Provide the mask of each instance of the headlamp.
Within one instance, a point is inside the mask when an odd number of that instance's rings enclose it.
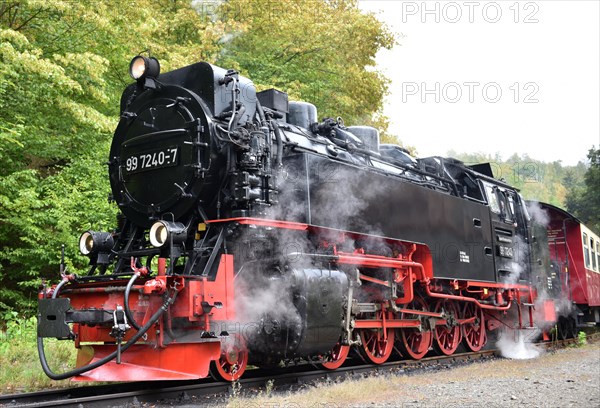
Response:
[[[105,232],[85,231],[81,236],[79,242],[79,247],[80,251],[83,255],[90,256],[96,254],[100,252],[105,252],[109,251],[113,248],[114,244],[114,240],[111,233]]]
[[[146,78],[155,78],[159,76],[160,70],[160,63],[156,58],[152,57],[147,57],[139,55],[132,59],[130,63],[129,72],[131,77],[136,80],[140,80]]]
[[[161,220],[154,223],[150,229],[149,235],[150,243],[155,247],[161,247],[170,241],[172,239],[173,244],[178,244],[185,241],[187,237],[187,231],[185,226],[180,223]]]

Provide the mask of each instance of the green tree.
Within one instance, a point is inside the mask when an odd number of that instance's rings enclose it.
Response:
[[[78,213],[64,214],[59,210],[68,204],[103,209],[96,197],[81,201],[71,201],[76,198],[73,194],[56,195],[70,183],[73,188],[81,184],[74,180],[65,181],[63,171],[77,167],[94,157],[97,150],[88,151],[90,146],[105,147],[115,120],[106,115],[108,99],[105,78],[108,66],[106,58],[89,53],[53,52],[64,44],[62,40],[52,38],[59,35],[58,26],[50,26],[60,12],[59,7],[32,2],[2,3],[0,11],[0,133],[3,143],[0,149],[0,159],[4,164],[0,170],[0,279],[2,300],[0,308],[15,307],[26,310],[35,298],[35,288],[39,282],[39,276],[56,275],[60,242],[69,243],[65,236],[80,224],[71,222]],[[107,185],[97,177],[92,182],[92,192]],[[92,163],[92,169],[102,169],[97,163]],[[61,179],[65,185],[58,185]]]
[[[566,204],[567,210],[577,216],[580,220],[597,233],[600,233],[600,150],[592,146],[588,153],[589,166],[585,174],[583,183],[577,183],[572,180],[571,176],[565,177],[565,185],[570,187],[566,200]]]
[[[388,120],[380,113],[388,87],[388,80],[374,68],[376,52],[383,48],[391,48],[394,44],[394,37],[383,24],[376,19],[374,15],[361,12],[355,0],[285,0],[277,1],[231,0],[224,3],[217,13],[225,21],[235,20],[244,30],[234,34],[217,59],[218,63],[224,66],[236,68],[251,78],[259,89],[274,87],[288,92],[291,99],[308,101],[316,105],[320,118],[342,116],[347,125],[362,124],[373,124],[385,132]]]
[[[467,154],[450,151],[449,155],[463,161],[466,165],[486,162],[490,163],[494,176],[519,189],[524,198],[545,202],[561,207],[568,207],[569,199],[566,192],[571,191],[573,195],[579,190],[578,186],[583,185],[584,175],[587,169],[584,163],[579,163],[575,166],[563,166],[559,160],[549,163],[533,159],[526,154],[520,155],[515,153],[505,160],[497,152],[495,155],[480,153]]]
[[[127,71],[130,58],[143,50],[149,50],[159,58],[165,70],[197,61],[202,50],[204,57],[213,61],[221,46],[219,41],[233,26],[201,19],[189,2],[140,0],[135,2],[121,1],[104,1],[16,0],[0,3],[0,160],[3,164],[0,171],[0,310],[14,308],[22,310],[32,307],[40,276],[56,280],[61,243],[66,245],[69,270],[75,270],[83,266],[86,260],[78,256],[77,243],[79,233],[92,227],[106,229],[113,224],[116,208],[107,203],[109,188],[105,163],[113,129],[117,125],[121,90],[130,82]]]

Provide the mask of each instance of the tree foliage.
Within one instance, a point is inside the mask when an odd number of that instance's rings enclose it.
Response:
[[[106,230],[113,225],[116,208],[108,203],[109,185],[105,163],[113,129],[117,123],[121,91],[130,81],[127,72],[131,57],[146,50],[160,60],[162,70],[167,71],[201,60],[239,69],[263,88],[273,86],[290,92],[293,97],[313,101],[325,115],[342,115],[350,124],[369,119],[380,109],[387,85],[385,78],[371,68],[377,49],[392,45],[392,36],[373,16],[360,13],[354,1],[347,0],[303,2],[298,0],[284,0],[277,2],[233,0],[226,3],[195,0],[103,0],[11,0],[0,2],[0,194],[0,309],[32,310],[40,277],[57,280],[61,244],[65,244],[68,268],[72,271],[80,270],[87,260],[78,256],[77,243],[80,233],[89,228]]]
[[[600,233],[600,150],[592,146],[588,153],[589,166],[585,174],[582,182],[575,181],[569,173],[565,178],[565,184],[571,184],[572,188],[566,198],[566,206],[567,210],[577,216],[580,220],[597,233]]]
[[[558,161],[548,163],[533,159],[526,154],[522,155],[514,154],[505,161],[499,154],[493,155],[479,153],[473,154],[466,154],[452,151],[447,154],[462,161],[466,164],[490,163],[494,176],[519,189],[523,197],[527,199],[549,203],[559,207],[565,207],[576,215],[578,211],[568,205],[575,195],[579,196],[579,192],[589,171],[585,163],[580,162],[575,166],[564,166]]]
[[[274,1],[233,0],[225,3],[218,11],[220,18],[226,21],[232,20],[244,25],[244,31],[235,34],[223,49],[217,60],[222,66],[234,66],[252,79],[259,89],[273,87],[287,91],[291,99],[307,101],[317,106],[320,117],[331,117],[342,116],[347,125],[358,124],[373,124],[383,130],[388,127],[384,117],[376,113],[381,111],[384,96],[388,89],[388,80],[374,69],[376,52],[383,48],[392,48],[395,39],[384,25],[377,20],[374,15],[361,13],[354,0],[296,0]]]
[[[113,223],[116,209],[107,202],[109,189],[105,163],[113,128],[117,125],[121,90],[130,82],[126,71],[131,57],[144,50],[149,50],[160,59],[165,70],[198,61],[201,49],[205,56],[214,60],[218,44],[228,25],[202,20],[188,2],[164,1],[40,1],[23,0],[0,3],[0,159],[3,164],[0,173],[0,309],[17,308],[23,310],[32,307],[40,277],[57,279],[61,245],[66,244],[69,268],[73,271],[84,266],[85,260],[78,256],[77,241],[80,232],[90,228],[107,230]]]

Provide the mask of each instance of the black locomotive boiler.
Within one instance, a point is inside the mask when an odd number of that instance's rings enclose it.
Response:
[[[396,345],[404,357],[419,359],[431,351],[452,355],[461,343],[471,351],[483,348],[490,332],[502,325],[517,328],[535,327],[556,319],[553,301],[538,298],[547,269],[537,261],[541,250],[523,200],[514,188],[493,178],[489,164],[467,166],[454,159],[435,157],[415,159],[399,146],[380,144],[378,130],[367,126],[345,126],[341,118],[318,119],[314,104],[289,101],[286,93],[273,89],[257,93],[251,81],[235,72],[201,62],[160,75],[158,60],[138,55],[129,65],[135,82],[126,88],[121,99],[121,114],[108,158],[112,196],[120,211],[114,231],[85,231],[80,238],[80,251],[90,259],[89,271],[64,276],[59,284],[40,292],[38,344],[43,370],[53,379],[76,377],[81,380],[118,381],[200,378],[212,374],[226,380],[238,379],[249,364],[264,366],[311,361],[333,370],[343,364],[353,348],[364,360],[378,365],[389,359]],[[65,373],[53,373],[46,362],[43,338],[73,339],[78,350],[77,368]]]

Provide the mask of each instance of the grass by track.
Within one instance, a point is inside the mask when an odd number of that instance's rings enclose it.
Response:
[[[0,331],[0,394],[11,394],[56,388],[73,387],[74,383],[66,381],[54,381],[48,378],[42,371],[38,357],[36,342],[36,318],[24,319],[18,319],[16,314],[7,315],[5,330]],[[50,367],[59,372],[65,371],[75,365],[76,353],[72,342],[46,339],[45,344],[49,360]]]

